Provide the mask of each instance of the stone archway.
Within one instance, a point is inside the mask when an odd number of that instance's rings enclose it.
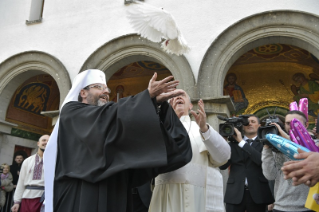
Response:
[[[7,107],[11,98],[11,97],[20,84],[26,79],[39,74],[47,74],[51,75],[56,82],[58,86],[60,93],[60,105],[61,105],[68,92],[71,87],[71,83],[68,72],[62,63],[58,59],[53,56],[43,52],[35,51],[30,51],[26,52],[20,53],[11,57],[4,61],[0,65],[0,99],[1,105],[0,120],[4,120],[5,118]]]
[[[227,72],[234,62],[244,53],[256,47],[263,45],[277,43],[292,45],[305,49],[317,57],[319,57],[319,17],[312,14],[299,11],[270,11],[253,15],[242,20],[232,25],[221,34],[215,40],[208,49],[200,66],[198,81],[198,88],[200,97],[206,99],[218,99],[223,98],[223,82]]]
[[[80,71],[83,71],[90,68],[94,68],[99,69],[105,72],[107,82],[115,72],[122,67],[136,61],[143,60],[153,61],[161,64],[168,68],[174,76],[174,78],[180,81],[179,88],[184,89],[192,97],[196,96],[197,90],[195,84],[195,80],[190,65],[184,56],[178,56],[166,53],[161,49],[160,44],[149,41],[135,34],[127,35],[114,39],[97,49],[84,63]]]
[[[60,94],[60,106],[72,85],[67,71],[63,64],[56,58],[46,53],[37,51],[29,51],[14,55],[0,63],[0,156],[0,161],[5,162],[12,161],[14,146],[17,145],[33,149],[33,154],[36,150],[36,142],[29,138],[13,136],[11,130],[19,125],[6,121],[5,122],[8,108],[12,97],[20,85],[24,83],[26,80],[36,76],[45,74],[51,76],[57,84]]]

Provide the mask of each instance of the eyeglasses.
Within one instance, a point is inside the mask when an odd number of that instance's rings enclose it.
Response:
[[[95,88],[99,90],[103,91],[107,90],[105,91],[110,94],[111,92],[111,90],[109,88],[102,85],[96,84],[98,85],[90,85],[85,87],[84,89],[89,90],[87,89],[94,88]]]

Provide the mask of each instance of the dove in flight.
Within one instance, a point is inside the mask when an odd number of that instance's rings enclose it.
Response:
[[[161,43],[161,47],[167,52],[172,54],[181,55],[189,51],[190,49],[187,44],[180,31],[175,21],[173,16],[167,11],[162,8],[157,8],[142,2],[135,1],[129,8],[127,16],[134,29],[138,31],[138,34],[142,37],[154,42],[161,42],[163,37],[165,40]]]

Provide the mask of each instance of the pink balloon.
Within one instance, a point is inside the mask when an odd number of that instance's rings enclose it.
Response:
[[[291,122],[290,124],[292,131],[292,132],[299,144],[307,148],[311,151],[315,152],[319,152],[319,148],[315,145],[315,143],[312,139],[307,130],[300,122],[300,121],[294,118]]]
[[[296,110],[300,110],[298,108],[297,102],[295,101],[293,102],[291,102],[289,106],[290,111]]]
[[[299,111],[303,112],[305,115],[307,119],[308,122],[308,99],[306,98],[302,98],[301,100],[300,98],[299,105]]]
[[[289,133],[291,141],[293,141],[295,143],[300,145],[300,143],[296,138],[294,135],[292,130],[290,130]]]

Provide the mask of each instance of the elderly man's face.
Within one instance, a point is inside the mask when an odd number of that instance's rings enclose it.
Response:
[[[106,85],[104,84],[93,84],[89,86],[88,85],[88,90],[84,90],[86,91],[86,101],[85,103],[92,105],[98,106],[102,106],[106,104],[109,100],[109,97],[110,91]]]
[[[183,92],[184,93],[179,96],[175,97],[171,99],[170,98],[170,103],[175,112],[179,118],[184,115],[188,115],[189,110],[191,110],[193,106],[190,101],[189,97],[186,93],[186,92],[180,89],[176,89]]]

